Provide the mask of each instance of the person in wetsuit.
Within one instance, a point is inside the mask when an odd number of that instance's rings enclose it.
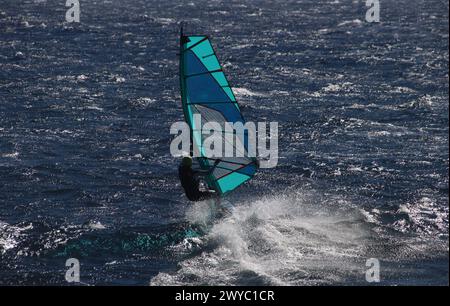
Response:
[[[217,197],[216,193],[212,191],[200,191],[199,188],[200,182],[200,178],[208,175],[214,171],[220,160],[216,160],[213,167],[208,170],[196,170],[192,169],[192,158],[188,156],[183,157],[182,161],[178,169],[181,184],[185,191],[186,195],[190,201],[200,201],[215,197]]]

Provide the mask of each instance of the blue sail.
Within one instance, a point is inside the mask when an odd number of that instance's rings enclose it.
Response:
[[[193,145],[201,156],[197,159],[203,170],[212,167],[217,159],[220,161],[215,169],[206,179],[209,187],[214,189],[222,195],[233,190],[253,177],[256,171],[256,161],[254,157],[248,157],[248,133],[243,134],[244,139],[238,139],[237,135],[233,144],[233,149],[237,151],[236,144],[240,140],[245,147],[242,157],[234,157],[208,158],[205,154],[202,144],[205,136],[201,132],[201,126],[195,126],[194,118],[195,113],[201,116],[202,125],[208,122],[218,122],[223,128],[226,122],[235,123],[239,122],[245,125],[245,121],[242,115],[238,104],[208,37],[203,35],[182,36],[180,44],[180,82],[182,102],[185,119],[191,129]],[[222,132],[222,140],[225,141],[225,132]]]

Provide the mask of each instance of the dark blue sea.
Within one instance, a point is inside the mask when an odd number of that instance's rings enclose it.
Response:
[[[380,22],[367,23],[365,1],[178,0],[156,1],[146,0],[81,0],[80,23],[66,23],[65,0],[0,0],[0,285],[69,285],[65,278],[67,258],[79,259],[82,285],[366,285],[367,259],[374,258],[380,262],[380,285],[448,285],[449,267],[449,25],[448,0],[380,0]],[[227,217],[213,218],[207,202],[189,203],[176,176],[179,159],[170,156],[170,124],[183,119],[179,90],[178,60],[179,22],[184,21],[187,34],[209,34],[247,121],[279,122],[279,160],[277,168],[260,170],[252,180],[229,195],[226,200],[235,207]]]

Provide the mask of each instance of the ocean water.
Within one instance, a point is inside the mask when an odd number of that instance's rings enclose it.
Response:
[[[365,285],[366,259],[379,259],[381,285],[448,285],[449,233],[449,156],[448,1],[428,0],[382,0],[379,24],[365,21],[365,1],[340,0],[330,1],[210,0],[188,1],[113,0],[81,1],[80,24],[65,23],[65,1],[41,0],[1,0],[0,5],[0,285],[65,285],[66,259],[78,258],[83,285]],[[170,124],[183,119],[178,86],[178,23],[184,20],[188,34],[209,34],[247,120],[279,122],[279,162],[277,168],[259,171],[254,178],[225,199],[235,207],[228,216],[217,219],[208,203],[189,203],[183,193],[176,174],[178,160],[170,155]]]

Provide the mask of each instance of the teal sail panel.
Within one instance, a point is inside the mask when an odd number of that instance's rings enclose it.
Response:
[[[232,157],[210,158],[206,157],[202,144],[204,139],[210,135],[202,135],[201,126],[196,126],[193,118],[195,114],[200,114],[202,125],[208,122],[218,122],[224,131],[225,122],[246,124],[237,102],[208,37],[201,35],[181,36],[180,47],[180,82],[182,102],[185,119],[191,129],[192,143],[200,154],[198,161],[203,170],[212,167],[217,159],[220,161],[215,169],[206,179],[209,187],[214,189],[222,195],[233,190],[253,177],[256,171],[256,161],[254,157],[248,157],[248,132],[235,137],[234,150],[237,150],[236,143],[241,142],[244,152],[240,152],[242,157]],[[222,135],[222,140],[225,141],[225,131]]]

